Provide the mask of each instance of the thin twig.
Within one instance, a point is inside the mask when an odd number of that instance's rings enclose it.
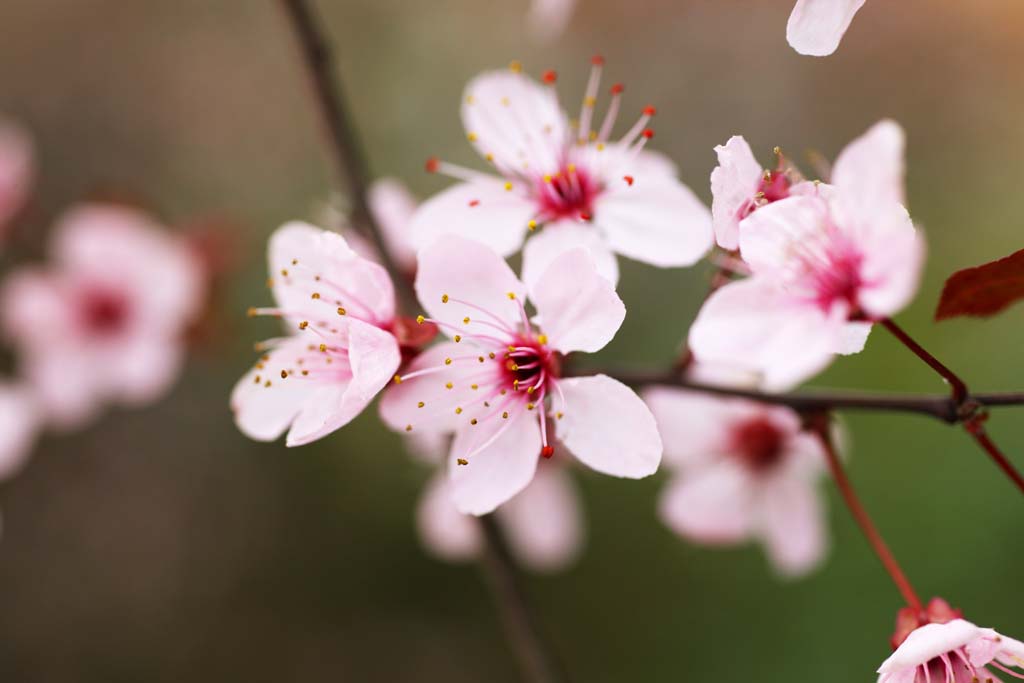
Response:
[[[348,115],[340,82],[332,77],[332,61],[327,41],[309,4],[303,0],[281,0],[299,41],[313,85],[314,94],[330,139],[332,154],[343,190],[351,199],[353,224],[374,241],[384,266],[391,275],[408,313],[416,309],[416,298],[408,280],[397,266],[367,203],[368,173],[352,120]],[[542,683],[559,683],[567,679],[556,664],[552,649],[542,636],[520,583],[517,566],[509,551],[500,527],[490,515],[480,519],[486,541],[484,561],[494,597],[527,680]]]
[[[523,670],[525,680],[540,683],[555,683],[568,680],[553,651],[546,640],[540,637],[541,630],[540,625],[522,589],[520,577],[499,524],[493,515],[484,515],[478,519],[486,540],[483,564],[493,593],[502,597],[497,602],[501,610],[501,617]]]
[[[950,384],[953,397],[957,402],[962,403],[967,399],[969,393],[966,383],[955,373],[926,350],[890,318],[884,318],[878,322],[903,344]]]
[[[811,419],[809,425],[816,435],[823,447],[828,467],[847,506],[874,551],[890,576],[908,606],[918,611],[922,610],[922,604],[910,582],[874,524],[870,516],[859,500],[851,483],[845,472],[830,435],[828,414],[820,413]]]
[[[394,261],[368,203],[367,196],[370,175],[339,79],[334,76],[331,50],[314,12],[306,0],[280,0],[291,22],[304,58],[324,127],[329,139],[332,159],[335,164],[339,182],[339,188],[351,203],[350,217],[353,225],[373,242],[386,269],[392,274],[403,309],[408,315],[417,310],[416,298],[408,280]]]

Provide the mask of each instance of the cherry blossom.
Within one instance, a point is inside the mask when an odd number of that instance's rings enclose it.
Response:
[[[525,488],[534,477],[539,458],[555,455],[549,420],[554,423],[554,434],[566,450],[591,468],[617,477],[638,478],[654,473],[661,458],[661,442],[652,414],[631,389],[608,376],[562,377],[562,357],[575,351],[594,353],[610,342],[623,320],[626,310],[610,283],[599,274],[590,254],[582,248],[562,253],[529,287],[518,279],[498,254],[479,242],[448,235],[420,252],[416,293],[429,316],[418,320],[436,324],[452,341],[432,347],[412,361],[381,401],[381,416],[391,428],[403,431],[454,432],[448,463],[454,502],[460,512],[485,515]],[[526,309],[526,291],[538,315],[531,321]]]
[[[565,32],[578,0],[531,0],[530,6],[527,18],[528,31],[542,41],[551,41]]]
[[[418,206],[417,200],[401,182],[393,178],[384,178],[374,182],[370,187],[367,196],[369,207],[380,229],[390,254],[400,268],[407,273],[414,273],[416,265],[416,252],[411,241],[411,222]]]
[[[665,446],[665,463],[673,475],[659,502],[660,518],[676,533],[695,542],[716,545],[732,545],[751,540],[761,541],[775,569],[784,576],[799,576],[812,570],[821,562],[827,549],[825,515],[817,484],[824,471],[824,455],[819,441],[811,434],[802,430],[800,417],[792,410],[739,399],[728,399],[667,387],[651,387],[642,394],[657,421]]]
[[[712,242],[709,211],[678,179],[671,161],[644,149],[653,132],[647,127],[656,110],[648,105],[634,126],[618,141],[610,139],[621,105],[623,86],[613,84],[607,112],[599,126],[594,115],[604,61],[596,57],[583,101],[578,127],[571,125],[556,96],[554,71],[545,72],[542,85],[522,74],[517,63],[512,69],[481,74],[466,86],[461,113],[469,142],[493,166],[496,176],[434,159],[428,161],[427,168],[462,181],[425,202],[412,221],[413,243],[421,249],[442,235],[451,233],[481,241],[505,257],[518,251],[528,232],[539,231],[524,246],[523,279],[531,285],[561,252],[583,246],[590,252],[600,272],[614,283],[619,271],[613,252],[659,267],[691,266],[705,254]]]
[[[31,388],[17,384],[0,383],[0,480],[6,479],[14,475],[23,465],[29,456],[34,438],[41,425],[41,417],[39,407]]]
[[[342,427],[360,414],[392,377],[401,361],[392,281],[383,267],[355,253],[342,236],[294,221],[279,228],[269,240],[270,285],[277,305],[272,307],[251,309],[250,314],[281,318],[289,333],[259,345],[265,352],[250,371],[237,383],[230,399],[238,428],[250,438],[263,441],[274,440],[287,430],[286,445],[295,446],[315,441]]]
[[[801,54],[813,56],[827,56],[835,51],[858,10],[864,5],[865,0],[798,0],[789,18],[787,26],[787,39],[791,47]]]
[[[3,227],[23,204],[30,186],[34,167],[34,156],[31,140],[27,133],[14,124],[0,120],[0,234],[3,234]]]
[[[999,676],[1004,674],[1013,678],[1024,678],[1024,643],[1001,635],[992,629],[979,627],[961,618],[958,611],[950,610],[944,601],[935,599],[923,616],[927,621],[904,635],[899,643],[894,642],[895,651],[878,669],[878,683],[987,683],[1000,680]],[[906,620],[912,608],[901,610],[901,622]]]
[[[822,370],[837,353],[856,353],[863,349],[872,322],[893,315],[909,302],[917,287],[924,256],[924,244],[903,206],[903,131],[896,123],[883,120],[845,148],[835,162],[831,185],[819,184],[810,195],[784,197],[759,208],[739,223],[739,248],[752,276],[723,286],[707,300],[690,330],[689,343],[698,360],[715,364],[739,364],[759,373],[765,390],[785,390]]]
[[[70,210],[57,224],[50,242],[50,267],[26,267],[10,274],[1,293],[3,330],[18,350],[22,373],[33,390],[46,420],[60,428],[77,426],[93,416],[105,402],[141,406],[163,396],[178,375],[184,358],[183,332],[199,311],[203,300],[203,274],[201,265],[183,241],[170,235],[148,215],[123,206],[92,204]]]

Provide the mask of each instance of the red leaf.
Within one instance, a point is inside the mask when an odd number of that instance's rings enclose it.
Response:
[[[960,316],[987,317],[999,312],[1024,297],[1024,248],[1004,258],[979,266],[958,271],[949,277],[945,284],[935,316],[936,321]]]

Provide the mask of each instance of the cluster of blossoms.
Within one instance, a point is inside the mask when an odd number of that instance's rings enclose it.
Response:
[[[0,285],[0,333],[15,351],[17,378],[0,383],[0,479],[16,472],[28,457],[36,434],[43,429],[73,430],[96,418],[104,405],[138,406],[152,402],[167,392],[179,373],[184,358],[186,328],[196,319],[204,300],[206,276],[200,257],[181,239],[174,237],[144,212],[122,206],[92,203],[74,207],[58,218],[50,236],[48,265],[19,266],[6,274]],[[0,127],[0,218],[13,218],[28,196],[32,163],[31,146],[26,136],[12,128]]]
[[[517,65],[473,78],[462,97],[462,116],[468,139],[493,169],[489,174],[430,158],[426,169],[460,181],[419,206],[395,180],[379,183],[367,197],[393,260],[411,281],[423,313],[405,318],[396,309],[394,284],[365,240],[291,222],[276,231],[268,247],[274,305],[249,312],[281,319],[287,333],[260,344],[264,354],[235,387],[230,404],[240,430],[255,439],[272,440],[287,432],[287,445],[306,444],[345,426],[380,394],[379,414],[386,425],[404,436],[409,451],[434,469],[416,511],[421,541],[439,557],[458,562],[478,555],[483,539],[471,516],[495,513],[522,562],[540,571],[564,567],[580,553],[583,522],[570,477],[568,456],[601,473],[635,480],[655,473],[664,457],[672,475],[661,497],[660,516],[669,529],[694,542],[720,546],[759,540],[778,574],[795,578],[822,564],[829,543],[818,482],[826,471],[828,441],[791,408],[663,386],[647,387],[641,397],[613,376],[579,373],[576,355],[601,351],[626,320],[626,307],[616,292],[619,254],[657,267],[688,267],[714,249],[728,276],[706,301],[688,335],[689,361],[682,371],[690,380],[771,392],[788,389],[817,374],[837,356],[862,351],[873,323],[886,320],[911,301],[925,256],[922,239],[904,207],[903,131],[893,121],[881,121],[840,152],[827,179],[806,181],[778,150],[775,167],[763,169],[741,136],[717,148],[719,164],[711,174],[711,211],[677,179],[673,163],[646,148],[654,107],[646,107],[625,136],[612,137],[624,89],[616,83],[600,125],[594,117],[604,60],[595,57],[579,117],[571,122],[559,104],[552,70],[536,82]],[[964,621],[939,600],[927,608],[903,610],[893,656],[880,667],[880,683],[986,680],[1021,664],[1020,643]],[[790,27],[828,20],[844,29],[860,4],[800,1]],[[521,276],[504,260],[522,249]]]

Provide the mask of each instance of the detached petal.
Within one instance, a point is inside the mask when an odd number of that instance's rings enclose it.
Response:
[[[659,514],[663,522],[677,534],[698,542],[712,544],[733,544],[746,540],[751,533],[755,520],[753,501],[754,497],[753,481],[740,464],[726,460],[690,475],[674,477],[661,496],[659,503]]]
[[[498,511],[499,518],[506,531],[512,549],[524,564],[537,571],[557,571],[571,564],[579,554],[583,538],[583,525],[576,491],[571,478],[563,468],[553,464],[544,464],[538,468],[532,482]]]
[[[598,351],[610,342],[625,318],[625,307],[609,281],[599,274],[591,257],[586,250],[578,248],[564,253],[553,260],[545,272],[531,289],[530,298],[536,308],[551,347],[563,354],[578,351],[592,353]]]
[[[713,240],[710,211],[688,188],[676,179],[662,175],[651,174],[645,177],[638,177],[632,185],[614,185],[594,203],[594,223],[605,235],[612,250],[627,257],[659,267],[678,267],[691,265],[703,257],[712,245]]]
[[[482,515],[491,512],[525,488],[533,478],[541,449],[540,432],[535,413],[522,410],[511,416],[504,430],[491,444],[471,457],[466,465],[461,465],[456,461],[472,449],[476,438],[473,428],[465,428],[456,434],[449,460],[449,475],[453,489],[453,500],[460,511],[467,514]]]
[[[714,147],[720,164],[711,172],[712,212],[715,237],[719,246],[730,251],[739,248],[739,224],[742,214],[750,204],[757,190],[763,169],[754,156],[748,144],[742,136],[732,136],[726,144]]]
[[[452,487],[445,472],[439,472],[427,484],[417,506],[416,515],[416,524],[421,543],[432,554],[443,560],[451,562],[463,562],[475,558],[481,550],[483,541],[477,520],[459,511],[452,498]]]
[[[618,282],[619,272],[616,258],[599,232],[588,225],[582,225],[574,221],[562,221],[547,225],[538,233],[527,240],[523,249],[522,280],[531,288],[555,259],[563,253],[573,249],[584,248],[589,252],[599,273],[614,285]]]
[[[789,18],[787,26],[787,39],[792,48],[801,54],[813,56],[826,56],[832,54],[837,48],[857,11],[863,6],[865,0],[798,0]]]
[[[756,276],[749,279],[728,284],[714,293],[703,306],[690,330],[688,342],[699,362],[735,364],[761,373],[763,388],[768,391],[785,391],[824,369],[831,361],[840,343],[846,312],[839,306],[829,316],[815,306],[792,300],[772,282]]]
[[[553,172],[559,168],[563,149],[569,133],[568,121],[560,106],[554,89],[540,84],[520,73],[509,70],[485,72],[469,82],[465,89],[461,111],[463,123],[468,137],[480,155],[490,159],[503,171]]]
[[[460,331],[474,331],[500,337],[501,333],[488,326],[495,324],[513,328],[520,320],[520,311],[515,301],[509,299],[509,292],[522,300],[525,294],[525,288],[504,260],[496,253],[479,242],[455,236],[446,236],[420,251],[415,287],[420,302],[431,317],[449,324],[441,330],[450,336]],[[482,323],[475,327],[463,322],[467,318],[471,321],[478,320]]]
[[[597,471],[614,476],[637,479],[648,476],[657,470],[662,454],[662,444],[654,417],[640,398],[628,387],[617,380],[604,375],[559,380],[558,384],[565,399],[564,417],[555,421],[558,439],[583,463]]]

